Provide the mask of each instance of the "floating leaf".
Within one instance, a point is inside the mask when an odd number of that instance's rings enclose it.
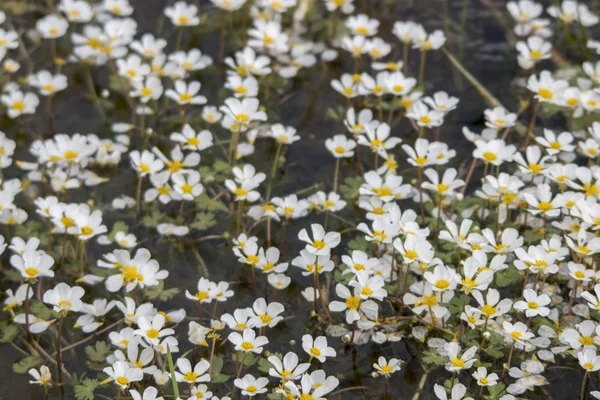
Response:
[[[344,199],[348,200],[352,199],[358,195],[359,188],[363,184],[364,180],[361,176],[354,176],[345,178],[342,185],[340,185],[339,191]]]
[[[205,213],[198,213],[195,218],[193,222],[190,224],[190,228],[198,230],[205,230],[210,228],[216,225],[217,223],[213,214]]]
[[[0,327],[0,332],[1,334],[0,339],[0,343],[4,343],[12,341],[18,334],[19,330],[18,326],[14,324],[9,324],[3,323]]]
[[[211,211],[213,212],[218,211],[227,210],[227,207],[220,201],[211,199],[207,194],[202,194],[195,199],[196,205],[198,209],[206,211]]]
[[[103,341],[98,341],[92,346],[86,346],[85,351],[87,356],[90,361],[99,362],[105,362],[107,357],[111,352],[111,345]]]
[[[102,384],[98,379],[84,378],[81,383],[74,386],[74,395],[77,400],[93,400],[95,396],[94,395],[94,390]]]
[[[212,358],[211,367],[211,377],[213,378],[210,380],[214,382],[214,379],[221,373],[223,366],[224,362],[223,357],[219,357],[215,356]]]
[[[35,367],[41,363],[41,361],[38,357],[34,356],[29,356],[13,364],[12,368],[15,373],[23,374],[28,372],[31,369]]]

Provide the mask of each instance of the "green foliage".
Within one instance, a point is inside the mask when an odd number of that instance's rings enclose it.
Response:
[[[164,282],[160,281],[158,285],[150,287],[145,287],[145,294],[148,299],[153,300],[157,299],[161,301],[166,301],[172,298],[180,292],[179,288],[164,289]]]
[[[353,177],[348,177],[344,179],[343,183],[340,185],[339,190],[342,196],[346,200],[350,200],[358,196],[358,191],[360,187],[364,181],[363,177],[359,176],[351,176]]]
[[[57,318],[60,316],[48,307],[43,303],[39,301],[33,301],[29,306],[30,313],[36,316],[45,320],[48,320],[52,318]]]
[[[211,378],[213,379],[218,376],[221,372],[224,364],[224,360],[223,357],[221,357],[213,356],[211,366]]]
[[[95,396],[94,395],[94,390],[101,385],[101,381],[97,379],[85,378],[78,384],[74,386],[74,395],[77,400],[93,400]]]
[[[355,237],[355,238],[348,242],[348,248],[352,250],[359,250],[365,252],[367,252],[369,246],[369,242],[366,240],[364,234],[360,234]]]
[[[41,364],[41,360],[36,356],[29,356],[13,364],[12,368],[15,373],[22,374],[27,373],[30,369],[35,367]]]
[[[511,267],[496,273],[496,285],[500,288],[508,287],[515,284],[523,279],[523,272]]]
[[[19,328],[18,326],[14,324],[10,324],[6,321],[2,321],[1,323],[0,321],[0,343],[6,343],[11,341],[17,336],[19,332]]]
[[[146,214],[142,219],[142,224],[147,227],[156,228],[160,223],[167,222],[171,222],[167,215],[159,211],[158,206],[153,202],[152,208],[149,213]]]
[[[489,395],[484,396],[484,399],[489,400],[496,400],[501,398],[505,393],[505,385],[501,382],[500,382],[496,384],[497,385],[487,387],[487,388]]]
[[[201,230],[206,230],[216,225],[217,223],[213,214],[201,212],[197,214],[194,220],[190,225],[190,229]]]
[[[129,227],[126,223],[122,221],[119,221],[114,224],[112,229],[108,236],[108,238],[111,242],[114,240],[116,233],[120,231],[126,233],[128,233]]]
[[[218,160],[210,166],[204,165],[199,168],[199,172],[203,180],[203,182],[208,183],[212,181],[223,182],[229,177],[230,173],[230,167],[228,163],[223,160]]]
[[[422,362],[427,365],[434,366],[441,366],[445,365],[447,361],[446,357],[439,355],[435,349],[429,349],[421,353],[423,354]]]
[[[111,345],[103,341],[97,341],[94,345],[86,346],[85,350],[88,360],[92,362],[103,363],[107,360],[106,359],[111,352]]]
[[[196,206],[199,210],[208,211],[214,212],[227,210],[227,207],[220,201],[211,199],[205,192],[195,199]]]

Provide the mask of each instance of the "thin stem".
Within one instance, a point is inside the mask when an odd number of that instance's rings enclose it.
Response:
[[[336,161],[334,175],[333,188],[333,192],[336,192],[337,194],[338,180],[339,170],[340,166],[341,158],[336,158]]]
[[[173,388],[174,396],[176,399],[179,398],[179,393],[178,384],[176,380],[175,373],[175,371],[173,362],[169,345],[167,345],[167,356],[168,362]]]
[[[421,51],[420,65],[418,82],[419,86],[422,86],[423,84],[425,67],[426,59],[426,51]]]

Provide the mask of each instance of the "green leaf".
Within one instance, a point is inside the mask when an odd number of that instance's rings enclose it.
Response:
[[[219,357],[215,356],[212,358],[211,369],[211,381],[214,381],[214,377],[215,379],[221,373],[223,366],[224,362],[223,357]]]
[[[211,383],[223,383],[227,381],[232,376],[224,374],[219,374],[219,375],[213,378],[211,378]]]
[[[422,359],[423,363],[428,364],[436,365],[438,366],[442,366],[446,364],[446,358],[438,354],[437,351],[433,350],[434,349],[430,349],[423,352],[423,356],[424,355]]]
[[[352,240],[348,242],[348,248],[352,250],[359,250],[365,252],[367,252],[369,245],[369,243],[365,238],[364,234],[362,234],[357,236]]]
[[[99,362],[105,362],[107,357],[111,352],[111,345],[103,341],[98,341],[92,346],[87,346],[85,349],[87,356],[90,361]]]
[[[22,374],[27,373],[30,369],[35,367],[41,363],[41,361],[38,357],[34,356],[29,356],[13,364],[12,368],[15,373]]]
[[[205,230],[210,228],[217,224],[213,214],[205,213],[198,213],[195,218],[193,222],[190,224],[190,228],[198,230]]]
[[[269,372],[269,370],[274,367],[273,366],[266,358],[261,358],[258,362],[258,369],[265,374]],[[276,354],[271,354],[273,355],[280,359],[282,359],[282,355],[279,353],[274,353]]]
[[[128,233],[129,227],[126,223],[122,221],[119,221],[114,224],[112,229],[109,235],[108,234],[108,238],[111,242],[114,240],[116,233],[120,231],[126,233]]]
[[[0,343],[4,343],[12,341],[18,334],[19,332],[19,328],[17,325],[13,324],[9,324],[3,323],[0,329],[1,336],[0,337]]]
[[[56,317],[53,312],[53,310],[49,308],[43,303],[39,301],[34,301],[29,305],[29,309],[30,313],[36,316],[45,320],[51,319],[54,315]]]
[[[359,176],[352,176],[344,179],[343,183],[340,187],[339,190],[341,194],[344,199],[349,200],[355,198],[358,194],[359,189],[361,185],[362,185],[364,181],[363,177]]]
[[[522,272],[517,269],[513,267],[508,268],[500,271],[496,273],[496,285],[501,288],[507,287],[513,285],[522,280],[523,276],[522,277]]]
[[[77,400],[93,400],[95,396],[94,395],[94,390],[102,384],[98,379],[85,378],[81,383],[74,386],[74,395]]]
[[[207,211],[211,211],[213,212],[218,211],[227,210],[227,207],[220,201],[211,199],[207,194],[202,194],[195,199],[196,205],[199,210]]]
[[[145,288],[145,293],[147,298],[151,300],[158,299],[161,301],[165,301],[170,299],[180,292],[179,288],[164,289],[164,282],[159,280],[159,284],[155,286]]]

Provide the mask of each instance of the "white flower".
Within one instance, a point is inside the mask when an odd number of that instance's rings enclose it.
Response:
[[[184,357],[177,359],[177,365],[178,371],[175,371],[175,379],[179,382],[185,382],[191,384],[201,382],[206,382],[210,381],[210,376],[207,372],[211,364],[206,360],[203,359],[200,361],[192,368],[190,361]]]
[[[336,232],[325,232],[324,228],[319,224],[311,224],[311,228],[313,239],[310,238],[306,230],[306,229],[301,230],[298,235],[299,239],[307,243],[305,248],[308,253],[320,256],[329,254],[332,248],[334,248],[341,242],[341,235]]]
[[[324,363],[327,357],[336,357],[336,352],[332,347],[328,347],[327,340],[325,336],[321,336],[314,338],[308,334],[302,335],[302,346],[305,352],[312,358],[317,358],[320,362]]]

